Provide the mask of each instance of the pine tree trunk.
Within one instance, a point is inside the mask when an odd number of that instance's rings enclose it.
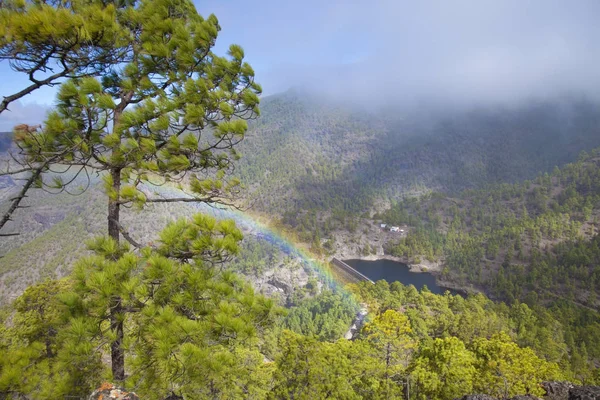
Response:
[[[114,240],[118,243],[119,241],[119,230],[120,210],[119,197],[118,194],[116,199],[109,199],[108,208],[108,235]],[[121,184],[120,177],[120,168],[116,168],[111,170],[111,175],[113,182],[113,189],[119,194]]]
[[[110,317],[111,329],[115,335],[115,339],[111,344],[111,363],[113,379],[116,381],[123,381],[125,377],[123,341],[124,334],[123,327],[123,322],[120,317],[122,313],[122,300],[120,296],[115,296],[111,299],[110,308]],[[119,225],[120,211],[119,196],[115,199],[109,199],[108,210],[108,236],[119,243]],[[113,182],[113,189],[119,194],[121,181],[120,178],[120,168],[111,169],[111,175]]]
[[[122,346],[124,333],[123,330],[123,322],[119,317],[122,311],[121,297],[115,296],[111,301],[110,319],[111,325],[111,329],[116,335],[115,339],[111,344],[111,363],[113,379],[116,381],[122,381],[125,379],[124,356],[124,351]]]

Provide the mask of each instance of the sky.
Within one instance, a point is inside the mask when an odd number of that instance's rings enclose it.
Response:
[[[551,0],[425,0],[419,1],[407,0],[305,0],[301,1],[273,0],[213,0],[195,2],[198,12],[205,16],[214,12],[222,26],[215,52],[223,55],[229,44],[236,43],[244,48],[247,60],[254,68],[267,96],[295,87],[314,89],[333,97],[368,103],[409,103],[427,99],[450,104],[508,103],[572,93],[596,97],[600,92],[600,25],[596,22],[600,11],[600,2],[596,0],[559,1]],[[0,130],[5,130],[16,123],[41,120],[46,110],[53,103],[54,89],[38,90],[11,107],[12,113],[0,114]],[[10,94],[25,86],[27,79],[9,70],[7,62],[0,62],[0,95]]]

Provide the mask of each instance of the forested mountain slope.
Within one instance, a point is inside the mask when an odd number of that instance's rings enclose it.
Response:
[[[600,146],[600,107],[581,98],[555,102],[532,102],[520,107],[506,108],[484,108],[467,111],[450,111],[424,107],[419,110],[402,112],[390,106],[389,110],[367,111],[326,101],[297,90],[265,98],[261,104],[262,116],[253,123],[246,139],[240,148],[242,156],[238,171],[243,183],[247,185],[258,209],[271,213],[302,209],[363,211],[371,207],[376,200],[394,199],[405,193],[420,193],[431,189],[446,192],[456,192],[468,188],[479,188],[491,183],[520,182],[576,159],[580,151]]]
[[[376,218],[395,224],[407,224],[413,228],[406,237],[388,245],[387,251],[398,256],[443,259],[446,266],[445,275],[455,280],[483,285],[506,300],[522,299],[531,291],[538,297],[565,297],[591,307],[600,305],[597,295],[600,291],[600,253],[598,249],[598,218],[600,214],[600,150],[595,150],[588,155],[584,154],[579,161],[522,184],[492,186],[486,189],[465,191],[454,197],[439,193],[403,200]]]
[[[7,232],[19,232],[17,236],[4,237],[0,239],[0,308],[8,304],[20,295],[27,287],[48,279],[57,279],[70,274],[75,261],[88,254],[86,243],[95,237],[106,234],[104,194],[97,178],[92,175],[91,187],[81,195],[51,194],[39,189],[31,190],[24,204],[27,208],[19,209],[9,224]],[[316,287],[315,273],[298,259],[289,256],[276,246],[257,236],[248,227],[240,226],[245,235],[239,256],[231,263],[230,268],[241,273],[253,284],[257,291],[278,299],[284,304],[304,296],[304,286]],[[198,212],[204,212],[213,215],[213,209],[199,208],[189,202],[176,205],[158,203],[150,205],[144,210],[126,209],[122,211],[123,225],[133,239],[144,246],[157,241],[157,233],[169,222],[184,217],[188,218]],[[10,185],[6,187],[0,186],[0,212],[4,211],[16,189]],[[78,187],[83,187],[87,184],[82,179]]]

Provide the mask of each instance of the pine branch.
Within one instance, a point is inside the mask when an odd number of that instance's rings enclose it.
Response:
[[[0,172],[0,176],[2,176],[13,175],[25,172],[29,172],[36,169],[33,167],[26,167],[28,168],[24,168],[17,170],[11,171],[9,170]]]
[[[73,71],[69,70],[64,70],[40,81],[36,80],[33,80],[34,83],[22,90],[9,96],[5,96],[0,104],[0,114],[4,111],[8,110],[8,105],[12,102],[23,97],[28,94],[41,87],[50,84],[57,79],[67,76]]]
[[[147,202],[154,203],[160,203],[183,202],[198,202],[215,203],[220,201],[215,198],[216,197],[208,196],[210,197],[202,198],[160,198],[148,199],[144,200]]]
[[[210,196],[206,197],[196,197],[174,198],[158,198],[146,199],[145,202],[152,203],[169,203],[182,202],[203,203],[207,204],[212,207],[219,206],[224,206],[233,208],[237,210],[242,210],[239,206],[220,197],[214,196]]]
[[[43,171],[47,169],[48,166],[69,152],[74,150],[79,145],[77,144],[73,146],[53,155],[40,165],[31,170],[34,171],[29,178],[27,178],[25,183],[16,197],[12,198],[10,207],[3,215],[0,221],[0,230],[4,227],[7,222],[11,220],[12,215],[20,205],[21,201],[25,198],[28,191],[36,180],[39,178]]]
[[[143,248],[144,247],[133,239],[128,232],[117,220],[113,219],[110,220],[117,226],[117,227],[122,236],[131,244],[135,247],[139,249]]]
[[[39,177],[43,170],[43,169],[52,161],[48,160],[34,171],[28,179],[17,196],[11,200],[12,202],[8,210],[5,212],[0,221],[0,228],[1,230],[8,221],[9,221],[11,216],[20,204],[20,203],[26,196],[27,192],[31,186]]]

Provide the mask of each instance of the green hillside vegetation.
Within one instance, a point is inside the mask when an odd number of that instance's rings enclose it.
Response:
[[[10,300],[15,298],[30,285],[47,278],[54,279],[62,277],[70,273],[74,262],[86,252],[85,241],[106,232],[106,218],[103,194],[95,180],[89,190],[77,197],[65,193],[54,195],[38,190],[32,191],[25,204],[29,207],[15,214],[10,226],[11,231],[19,232],[19,236],[5,237],[0,242],[0,304],[5,304]],[[133,209],[123,211],[124,222],[132,236],[143,243],[148,243],[156,239],[156,232],[168,221],[181,216],[191,215],[195,212],[192,206],[184,205],[175,209],[161,204],[150,207],[146,212]],[[4,196],[9,197],[15,192],[7,189]]]
[[[3,238],[0,243],[0,305],[6,305],[16,298],[29,286],[47,279],[58,279],[70,274],[76,260],[87,253],[85,242],[106,232],[103,192],[94,180],[89,190],[79,196],[64,194],[52,195],[39,190],[34,191],[24,204],[30,207],[15,214],[10,228],[20,235]],[[228,269],[246,277],[252,283],[263,279],[263,275],[270,270],[279,270],[283,276],[290,275],[290,285],[293,293],[272,297],[284,304],[291,304],[313,294],[309,288],[304,289],[303,282],[293,281],[293,272],[299,268],[303,268],[296,259],[292,259],[277,246],[252,234],[247,234],[240,246],[240,253],[227,265]],[[134,239],[143,244],[150,244],[156,241],[160,227],[180,217],[189,217],[199,211],[193,204],[180,204],[175,207],[168,204],[153,204],[143,210],[127,209],[122,211],[123,224]],[[304,273],[311,279],[315,279],[313,271],[304,268]],[[10,196],[11,190],[4,194]]]
[[[313,298],[307,299],[292,307],[282,322],[282,327],[307,336],[314,337],[322,341],[333,341],[341,337],[347,331],[359,309],[352,297],[328,291],[326,291]]]
[[[600,198],[600,152],[594,151],[575,162],[530,181],[459,191],[465,186],[483,186],[484,179],[442,186],[430,175],[409,188],[426,194],[397,201],[373,219],[411,227],[407,237],[387,244],[387,253],[411,259],[422,258],[444,262],[443,278],[461,286],[474,285],[507,304],[492,301],[483,296],[439,296],[395,283],[350,285],[355,297],[320,289],[315,278],[282,297],[287,313],[230,271],[239,271],[251,280],[287,261],[276,247],[265,241],[251,239],[240,244],[241,237],[231,225],[217,231],[234,236],[224,241],[200,238],[198,246],[223,246],[234,256],[226,269],[205,259],[216,254],[204,249],[194,258],[181,241],[184,225],[173,224],[157,240],[158,227],[178,216],[192,216],[194,208],[183,206],[153,205],[144,211],[123,211],[123,222],[137,240],[152,246],[137,253],[98,239],[87,251],[83,242],[105,232],[102,191],[94,187],[80,197],[43,195],[29,200],[35,212],[23,215],[15,227],[24,233],[3,242],[0,263],[3,284],[0,295],[5,303],[36,282],[3,313],[0,348],[7,356],[0,364],[0,391],[46,398],[87,394],[111,373],[105,361],[112,338],[102,303],[115,293],[126,300],[124,316],[127,377],[123,384],[148,398],[162,399],[173,393],[188,398],[319,398],[329,396],[370,399],[396,397],[451,399],[474,391],[499,396],[539,392],[541,380],[564,379],[584,383],[599,383],[600,323],[597,294],[600,289],[600,240],[597,223]],[[351,172],[369,170],[360,149],[344,157],[341,148],[320,159],[292,135],[283,135],[277,145],[288,150],[286,157],[299,163],[282,163],[274,153],[267,180],[248,187],[264,198],[256,207],[269,207],[316,248],[331,246],[334,228],[360,232],[362,213],[382,198],[392,199],[405,189],[394,186],[399,178],[381,168],[382,184],[373,169],[372,183]],[[338,109],[337,129],[353,142],[352,132],[374,138],[367,119],[348,124],[351,114]],[[356,315],[359,301],[369,305],[369,320],[353,341],[341,339]],[[305,119],[328,127],[329,117],[310,119],[317,108],[330,117],[334,111],[308,105],[307,116],[290,121],[299,128]],[[250,180],[266,171],[251,158],[236,173]],[[190,232],[210,236],[218,223],[202,218]],[[336,156],[340,163],[328,168],[295,169],[302,163],[324,165]],[[523,177],[543,164],[541,157],[522,168]],[[272,122],[269,112],[252,129]],[[320,178],[330,173],[332,179],[319,186]],[[84,255],[72,275],[70,265]],[[353,184],[362,189],[354,202]],[[323,150],[335,145],[322,138]],[[498,167],[493,179],[504,180]],[[431,192],[431,188],[445,189],[449,193]],[[300,99],[283,96],[293,103]]]
[[[75,274],[63,281],[50,281],[30,288],[14,303],[14,311],[4,315],[0,333],[0,348],[5,355],[0,362],[0,392],[26,393],[33,397],[52,398],[86,393],[99,384],[110,368],[99,360],[108,346],[98,323],[103,315],[97,307],[109,292],[124,290],[134,294],[127,303],[131,310],[126,316],[127,378],[124,385],[147,399],[163,399],[172,394],[186,398],[242,398],[265,399],[341,397],[355,399],[398,398],[423,399],[451,399],[475,392],[499,396],[525,394],[541,395],[540,381],[554,379],[592,383],[600,377],[579,353],[570,351],[564,326],[546,310],[516,303],[511,306],[491,301],[480,294],[464,298],[448,294],[436,295],[397,283],[390,285],[383,281],[349,286],[357,299],[326,291],[292,309],[285,315],[229,272],[214,274],[210,266],[179,269],[169,248],[180,241],[177,232],[185,226],[177,223],[164,230],[158,250],[147,250],[138,256],[126,251],[113,261],[101,260],[117,251],[105,238],[92,243],[95,255],[79,261]],[[334,324],[341,317],[346,323],[355,308],[356,300],[369,304],[370,317],[355,340],[338,339],[342,331],[333,332],[323,320]],[[188,289],[175,296],[171,290],[182,284]],[[204,217],[196,217],[196,224],[211,222]],[[190,318],[192,310],[202,310],[195,320]],[[203,301],[202,309],[194,308],[193,301]]]
[[[399,202],[387,211],[375,217],[396,224],[407,224],[414,228],[406,237],[389,244],[386,250],[391,254],[411,258],[425,257],[434,260],[441,260],[445,266],[441,277],[464,286],[474,285],[483,289],[495,298],[505,300],[512,304],[523,301],[535,308],[545,307],[550,315],[563,325],[571,354],[597,363],[600,358],[600,338],[596,336],[600,329],[599,299],[600,285],[600,239],[597,219],[600,214],[600,152],[596,150],[581,156],[579,161],[523,184],[493,186],[485,190],[467,191],[456,197],[436,193]]]
[[[594,295],[600,288],[600,274],[598,246],[598,217],[600,213],[600,149],[583,155],[579,161],[522,184],[492,186],[486,189],[464,192],[455,198],[439,193],[403,200],[375,218],[394,224],[406,224],[415,228],[406,237],[389,244],[387,250],[390,254],[408,257],[423,256],[429,259],[443,259],[446,266],[444,273],[449,279],[464,283],[474,283],[491,289],[493,293],[510,301],[524,298],[533,290],[545,299],[549,295],[558,295],[591,307],[599,306],[598,299]]]
[[[221,26],[214,15],[200,16],[191,0],[30,2],[3,0],[0,9],[0,58],[31,83],[0,102],[0,113],[8,110],[9,103],[46,86],[58,86],[56,102],[42,126],[18,125],[13,136],[20,153],[0,173],[21,179],[1,179],[0,230],[0,368],[0,398],[61,399],[85,398],[103,382],[111,382],[148,399],[364,399],[449,400],[477,392],[504,398],[519,394],[542,395],[541,381],[554,380],[600,384],[600,298],[600,240],[596,218],[600,217],[600,150],[549,174],[554,165],[562,166],[582,150],[600,145],[600,108],[589,100],[572,98],[554,102],[531,102],[514,108],[442,111],[433,107],[403,112],[390,107],[367,112],[295,91],[263,99],[263,117],[258,120],[261,89],[241,47],[232,43],[223,57],[213,52]],[[427,258],[444,264],[441,277],[459,286],[476,286],[492,294],[442,295],[383,281],[339,286],[330,275],[311,272],[311,261],[259,234],[243,243],[243,233],[233,220],[199,213],[193,202],[211,206],[241,204],[238,174],[247,189],[248,202],[311,243],[315,257],[335,251],[335,229],[369,236],[361,221],[382,221],[410,226],[408,236],[386,243],[386,252],[408,259]],[[7,135],[0,135],[0,151],[8,149]]]
[[[246,140],[238,147],[242,156],[237,172],[249,191],[255,207],[272,215],[313,211],[341,214],[345,217],[361,213],[384,201],[396,200],[408,193],[423,193],[431,190],[454,194],[469,188],[481,188],[495,183],[522,182],[576,159],[581,151],[600,146],[598,105],[582,99],[571,99],[560,102],[535,102],[518,107],[449,112],[425,108],[420,111],[367,111],[333,103],[304,92],[293,90],[283,94],[266,97],[261,104],[261,118],[251,123]]]

